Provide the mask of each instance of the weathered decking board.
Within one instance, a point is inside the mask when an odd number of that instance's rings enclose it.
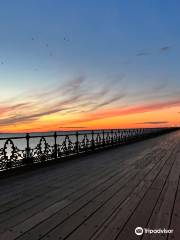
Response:
[[[0,239],[18,239],[25,240],[48,239],[52,240],[59,239],[75,240],[94,239],[101,240],[162,239],[180,239],[180,206],[180,183],[179,179],[180,173],[180,132],[178,131],[152,139],[113,149],[80,158],[75,160],[26,173],[18,176],[14,176],[0,181]],[[141,236],[136,236],[134,231],[137,226],[147,227],[152,229],[163,228],[169,228],[174,229],[174,234],[165,235],[167,234],[145,234]]]

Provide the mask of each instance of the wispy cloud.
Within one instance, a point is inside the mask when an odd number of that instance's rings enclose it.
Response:
[[[83,128],[84,129],[88,127],[82,126],[66,126],[64,127],[59,127],[59,129],[82,129]]]
[[[172,107],[180,106],[180,99],[178,99],[174,100],[161,102],[155,102],[152,104],[140,104],[132,107],[118,108],[111,109],[103,111],[102,110],[94,113],[85,114],[85,115],[78,119],[70,121],[68,121],[68,125],[70,122],[71,124],[73,123],[75,124],[83,122],[90,122],[95,120],[106,119],[114,117],[123,116],[128,115],[137,114],[155,111],[159,111],[164,109],[168,109]],[[65,121],[64,124],[66,124]]]
[[[21,98],[14,99],[13,102],[16,101],[13,105],[10,101],[0,103],[0,126],[7,126],[17,124],[33,122],[37,121],[43,117],[55,114],[60,114],[60,119],[66,114],[78,114],[78,112],[89,111],[91,112],[115,102],[123,97],[118,93],[117,82],[112,85],[106,83],[98,88],[95,83],[90,85],[86,81],[85,77],[80,76],[69,81],[61,85],[57,85],[53,88],[49,89],[45,89],[42,91],[37,91],[32,94],[24,96],[22,93]]]
[[[0,126],[7,129],[10,126],[18,125],[19,126],[23,125],[26,126],[34,124],[36,125],[36,129],[40,126],[49,126],[53,123],[55,123],[56,128],[62,127],[63,128],[78,128],[82,123],[91,122],[100,119],[107,119],[112,117],[128,115],[155,111],[176,106],[180,106],[180,100],[178,96],[174,95],[173,99],[163,100],[164,98],[153,97],[153,104],[148,98],[149,94],[152,100],[151,92],[158,93],[167,86],[165,82],[154,87],[152,91],[142,93],[138,91],[133,94],[129,93],[124,84],[124,76],[118,80],[111,83],[105,81],[102,85],[97,85],[95,81],[89,82],[85,76],[80,76],[60,85],[58,84],[51,88],[46,88],[40,91],[38,90],[30,93],[22,94],[16,98],[6,101],[0,103]],[[144,104],[142,104],[142,99],[132,102],[131,108],[129,105],[129,98],[132,96],[132,100],[140,95],[141,95],[148,99],[143,99]]]
[[[54,109],[47,111],[42,112],[34,114],[24,115],[15,115],[11,117],[3,118],[5,119],[0,119],[0,125],[3,126],[14,124],[20,123],[23,122],[31,122],[37,120],[41,117],[43,116],[47,116],[52,114],[57,113],[66,109],[61,109],[57,108],[59,109]]]
[[[150,51],[142,50],[137,51],[136,56],[139,57],[147,56],[154,52],[153,49],[151,51],[149,50]],[[169,51],[173,48],[170,46],[163,46],[158,49],[160,52],[160,53],[164,53]]]
[[[111,98],[104,101],[100,103],[96,103],[94,107],[89,110],[92,111],[93,111],[105,106],[107,106],[118,101],[124,97],[125,97],[125,94],[121,94],[118,96],[111,97]]]
[[[9,112],[15,111],[19,111],[29,106],[31,104],[28,102],[22,102],[24,103],[19,103],[10,105],[9,103],[1,103],[0,106],[0,117],[4,116],[3,115],[8,113]]]
[[[162,124],[166,124],[170,122],[167,121],[148,121],[146,122],[135,123],[138,124],[153,124],[151,125],[155,124],[154,125]]]

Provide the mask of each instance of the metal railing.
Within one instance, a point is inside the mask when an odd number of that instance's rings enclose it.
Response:
[[[131,142],[136,141],[155,136],[177,130],[178,128],[141,128],[137,129],[123,129],[101,130],[82,131],[76,132],[60,132],[36,134],[19,134],[0,136],[0,172],[25,166],[30,165],[52,161],[54,160],[59,161],[66,158],[84,153],[91,152],[99,149],[103,149],[124,144]]]

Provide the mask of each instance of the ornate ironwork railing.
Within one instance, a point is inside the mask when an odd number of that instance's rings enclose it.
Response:
[[[135,141],[165,133],[173,131],[179,128],[140,128],[138,129],[121,129],[103,130],[89,131],[69,132],[65,132],[43,133],[39,135],[37,134],[10,134],[12,135],[5,134],[4,137],[2,133],[0,136],[0,172],[24,166],[56,160],[60,160],[67,157],[84,153],[119,145]]]

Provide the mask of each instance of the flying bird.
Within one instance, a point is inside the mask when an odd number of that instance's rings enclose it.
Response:
[[[163,46],[165,47],[161,47],[160,50],[161,52],[165,52],[170,50],[171,47],[169,46]]]
[[[69,39],[66,37],[64,37],[64,41],[69,42]]]
[[[137,56],[146,56],[150,54],[147,52],[140,52],[135,55]]]

